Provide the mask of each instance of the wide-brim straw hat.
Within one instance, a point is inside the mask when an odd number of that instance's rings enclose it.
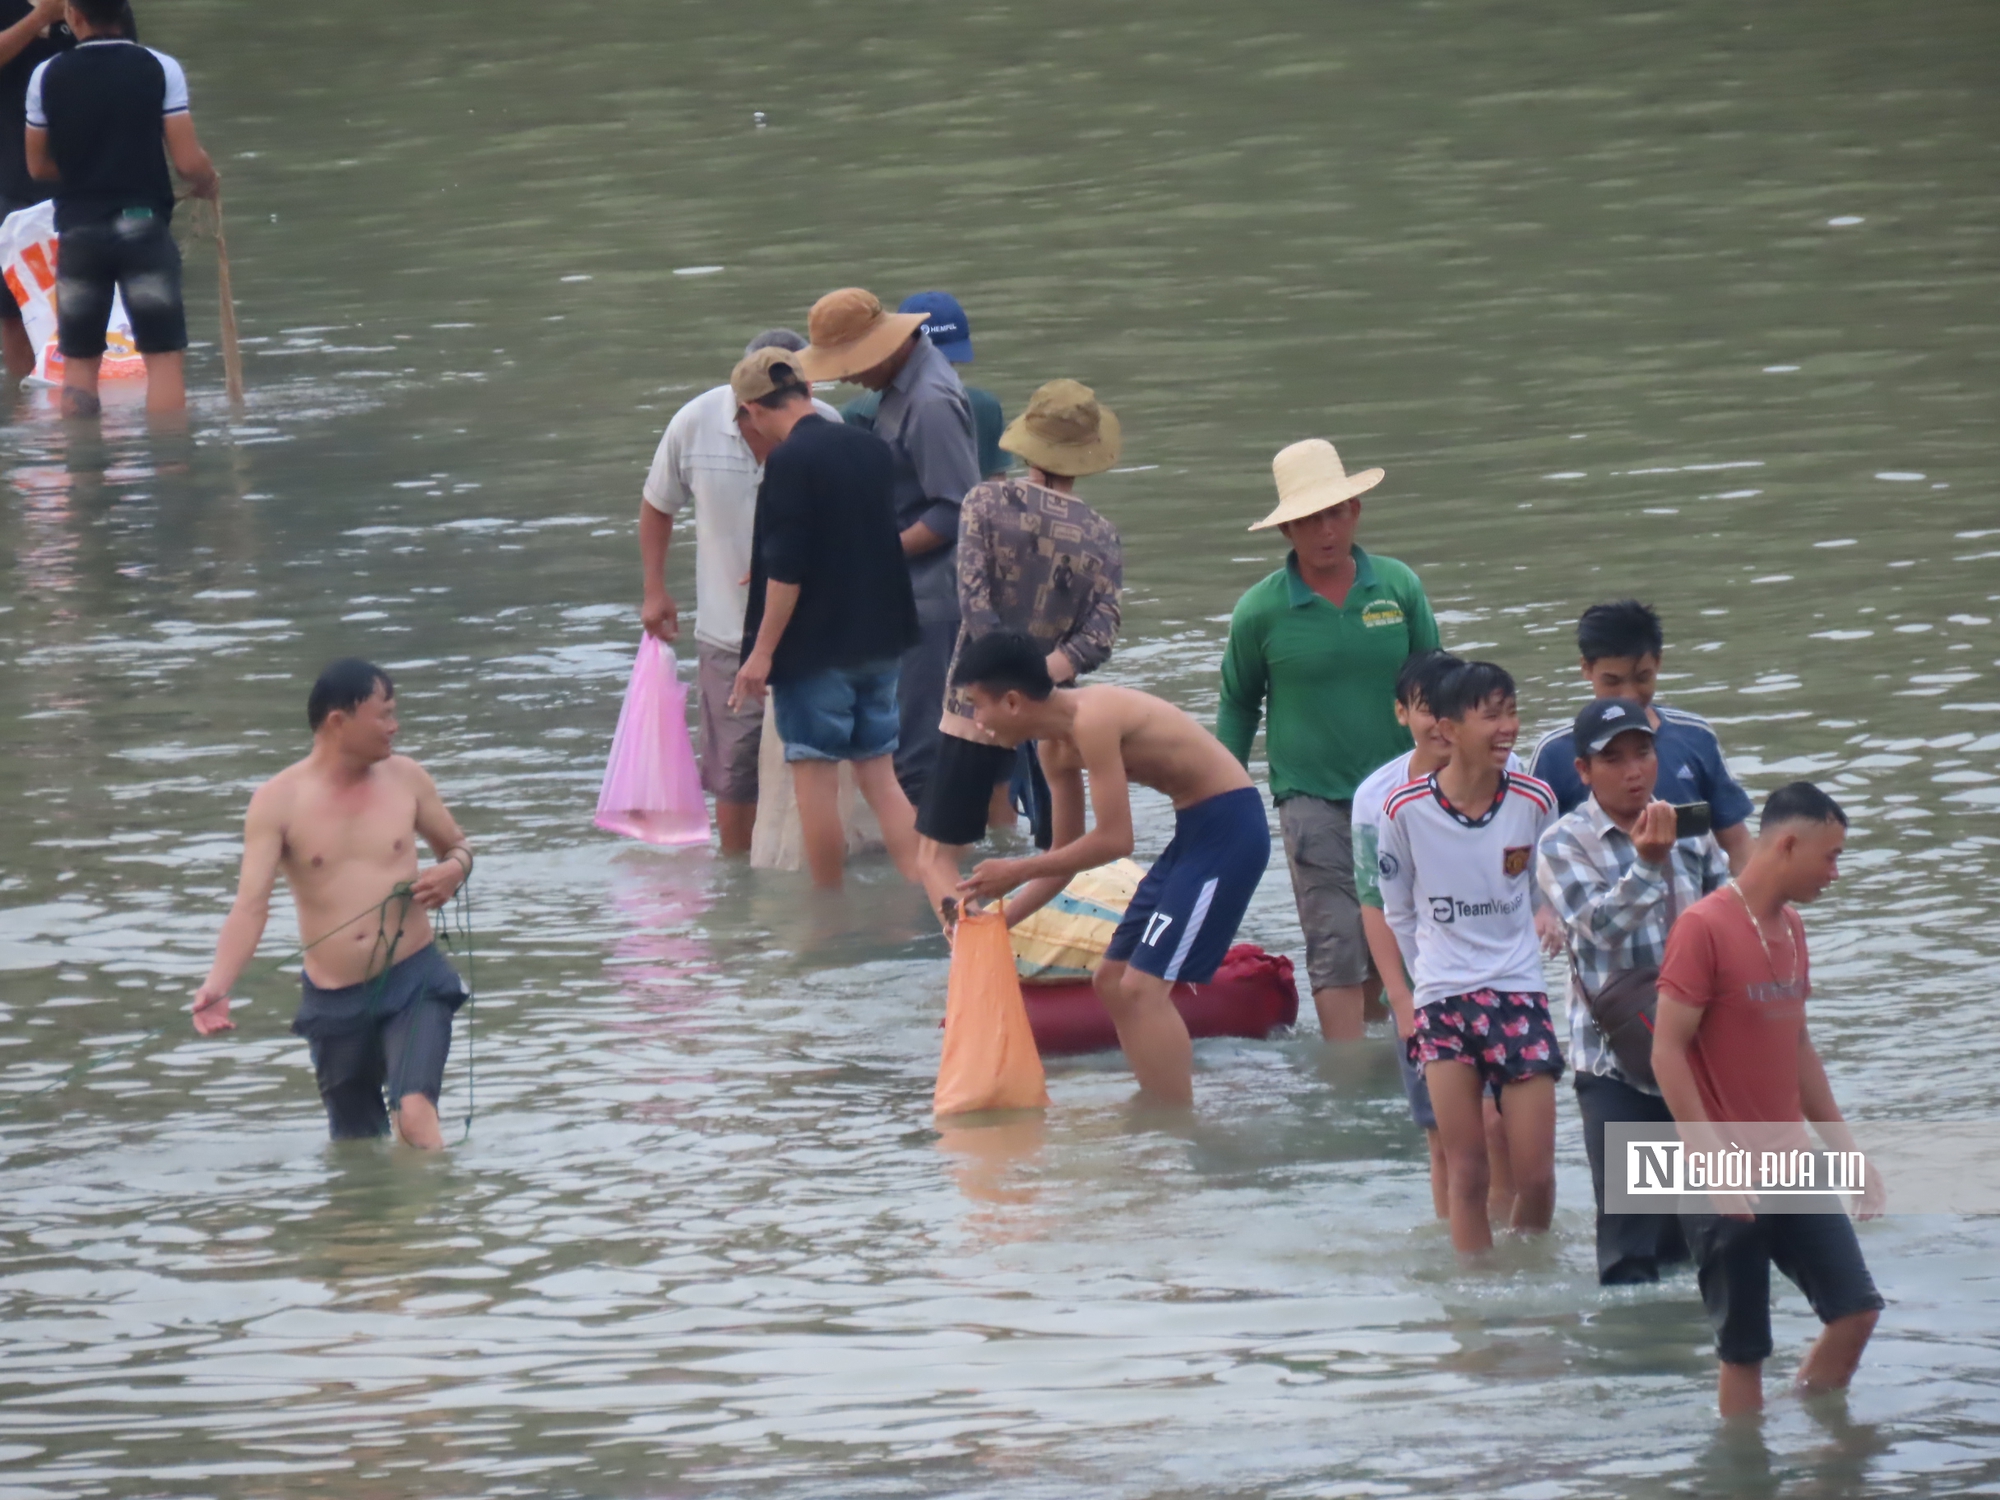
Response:
[[[1252,531],[1267,529],[1311,516],[1369,491],[1382,481],[1386,472],[1377,466],[1353,475],[1347,474],[1333,444],[1323,439],[1308,439],[1288,446],[1275,456],[1272,466],[1279,497],[1278,507],[1262,520],[1247,528]]]
[[[1075,477],[1101,473],[1118,463],[1123,437],[1116,414],[1098,402],[1092,390],[1073,379],[1058,379],[1046,383],[1034,393],[1025,412],[1005,429],[998,446],[1050,474]]]
[[[805,372],[815,381],[843,381],[874,367],[893,355],[927,320],[924,313],[891,314],[872,293],[860,288],[846,288],[826,294],[813,305],[808,320],[809,346],[800,353]]]

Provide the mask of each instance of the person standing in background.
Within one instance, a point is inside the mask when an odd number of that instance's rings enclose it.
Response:
[[[126,33],[132,14],[126,0],[69,0],[65,18],[79,45],[40,64],[30,79],[25,108],[24,154],[32,177],[54,185],[60,261],[57,286],[59,345],[64,358],[63,413],[71,417],[93,417],[100,409],[97,384],[115,295],[121,294],[147,373],[147,410],[158,413],[184,411],[187,334],[181,284],[181,257],[169,231],[175,200],[168,159],[198,197],[215,198],[219,177],[195,133],[185,75],[173,57],[138,45]]]
[[[894,506],[918,613],[920,636],[899,662],[898,685],[900,729],[895,773],[911,803],[918,805],[937,758],[947,670],[957,641],[959,621],[956,551],[960,503],[980,478],[971,406],[953,366],[923,334],[925,313],[888,314],[874,295],[856,287],[828,293],[815,304],[808,319],[809,346],[801,356],[812,380],[849,380],[881,395],[874,431],[890,448],[894,464]]]
[[[64,21],[66,0],[0,0],[0,71],[0,219],[47,200],[51,189],[28,172],[24,141],[26,101],[30,79],[41,64],[73,46],[76,40]],[[34,371],[37,357],[11,292],[0,290],[0,339],[9,385],[17,385]]]
[[[1401,562],[1368,554],[1356,542],[1364,495],[1385,477],[1380,467],[1348,476],[1332,443],[1314,438],[1285,448],[1272,463],[1280,504],[1250,531],[1277,527],[1293,548],[1283,567],[1246,591],[1234,610],[1224,657],[1216,734],[1246,766],[1267,701],[1266,754],[1308,955],[1308,972],[1323,1036],[1330,1040],[1360,1040],[1369,999],[1381,994],[1362,926],[1353,866],[1352,818],[1355,790],[1378,766],[1413,749],[1411,736],[1394,714],[1396,678],[1410,655],[1439,648],[1439,637],[1429,602],[1416,575]]]
[[[884,842],[900,873],[920,884],[913,812],[896,779],[892,758],[897,745],[897,661],[917,636],[916,610],[892,506],[893,460],[882,440],[819,414],[798,352],[767,348],[746,357],[731,374],[731,385],[746,423],[771,449],[758,497],[743,653],[733,695],[736,705],[772,693],[775,724],[792,771],[806,858],[815,885],[831,890],[842,884],[847,842],[839,807],[839,764],[852,762],[856,784],[880,823]]]
[[[898,313],[924,313],[923,333],[954,367],[974,362],[969,320],[961,304],[947,292],[931,291],[912,295],[899,304]],[[979,473],[984,480],[1002,477],[1009,466],[1000,442],[1006,425],[1002,404],[991,391],[967,384],[965,389],[975,423]],[[867,391],[840,408],[845,422],[873,432],[881,400],[879,392]]]
[[[643,487],[639,518],[639,544],[643,574],[642,626],[669,645],[679,639],[679,609],[664,580],[675,517],[691,503],[694,514],[697,586],[695,628],[701,783],[715,801],[719,844],[724,854],[746,854],[750,850],[758,800],[758,765],[763,715],[760,701],[729,707],[740,666],[757,492],[771,447],[748,422],[726,382],[688,401],[667,425]],[[745,349],[746,356],[768,347],[796,352],[806,345],[803,336],[781,327],[758,334]],[[837,420],[834,408],[815,401],[819,415]]]
[[[1577,641],[1583,674],[1596,698],[1626,698],[1642,704],[1654,733],[1659,779],[1654,795],[1669,803],[1708,802],[1714,837],[1728,857],[1732,870],[1739,870],[1749,854],[1751,799],[1730,774],[1716,733],[1706,720],[1697,714],[1657,703],[1654,696],[1662,660],[1664,633],[1658,613],[1636,599],[1591,605],[1578,620]],[[1587,800],[1588,793],[1576,770],[1577,751],[1568,725],[1543,736],[1530,758],[1534,775],[1555,789],[1560,810],[1566,814]]]
[[[961,629],[954,662],[973,639],[998,629],[1023,632],[1045,649],[1050,677],[1060,686],[1073,683],[1108,660],[1121,622],[1122,547],[1116,527],[1075,495],[1076,478],[1103,472],[1117,462],[1121,448],[1120,423],[1087,386],[1061,378],[1043,385],[1002,441],[1029,464],[1026,478],[989,480],[973,488],[962,505],[958,562]],[[977,727],[969,693],[956,685],[947,690],[938,761],[916,819],[925,884],[934,908],[956,893],[963,849],[981,839],[992,821],[996,791],[1003,797],[1015,772],[1018,749],[999,744]]]

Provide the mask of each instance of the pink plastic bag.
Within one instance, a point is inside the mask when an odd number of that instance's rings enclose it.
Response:
[[[686,687],[679,681],[672,649],[649,634],[643,635],[617,727],[594,821],[598,828],[658,845],[706,843],[710,836],[710,823],[687,724]]]

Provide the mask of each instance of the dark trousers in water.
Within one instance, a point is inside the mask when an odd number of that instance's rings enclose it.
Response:
[[[1688,1252],[1678,1214],[1607,1214],[1605,1210],[1605,1140],[1607,1123],[1672,1123],[1672,1116],[1663,1099],[1640,1091],[1619,1079],[1577,1072],[1574,1079],[1596,1204],[1596,1245],[1599,1280],[1602,1285],[1658,1282],[1661,1267],[1688,1260]]]
[[[390,1110],[410,1094],[420,1093],[435,1106],[440,1097],[455,1013],[468,997],[463,982],[434,942],[372,979],[339,989],[322,989],[302,976],[302,1004],[291,1030],[307,1040],[332,1140],[376,1138],[390,1133]]]
[[[921,805],[925,786],[938,759],[946,680],[958,636],[959,622],[955,619],[920,621],[921,639],[900,657],[898,682],[899,740],[893,763],[899,781],[913,806]]]

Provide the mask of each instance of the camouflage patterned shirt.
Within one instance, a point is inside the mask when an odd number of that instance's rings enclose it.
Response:
[[[1061,649],[1082,675],[1108,660],[1121,622],[1122,548],[1116,527],[1082,501],[1017,477],[981,482],[966,495],[961,507],[957,566],[961,627],[952,665],[971,638],[1001,629],[1024,631],[1050,650]],[[983,738],[972,721],[972,703],[961,689],[947,688],[943,728],[964,738]]]

